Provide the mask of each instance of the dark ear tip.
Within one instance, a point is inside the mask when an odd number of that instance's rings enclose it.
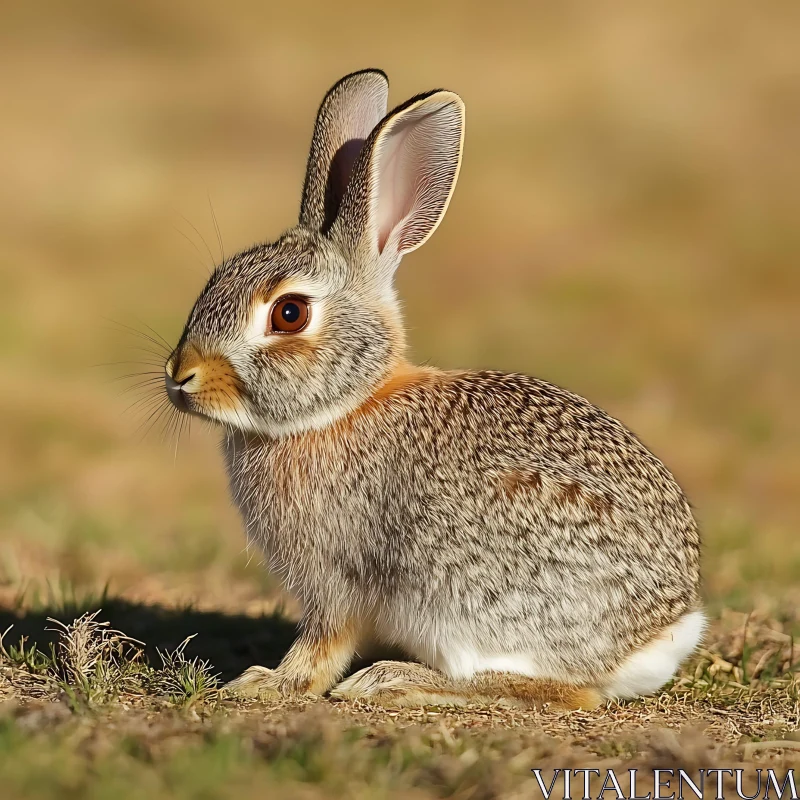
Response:
[[[349,83],[356,82],[359,78],[370,77],[380,77],[385,85],[388,93],[388,76],[382,70],[375,68],[368,68],[347,74],[335,83],[326,93],[321,106],[325,106],[330,99],[338,95],[340,91]]]
[[[364,74],[375,74],[379,75],[385,79],[388,80],[386,72],[379,68],[375,67],[371,67],[356,71],[347,75],[344,79]]]
[[[362,76],[380,76],[387,85],[389,81],[387,74],[382,70],[378,68],[366,68],[348,74],[341,78],[331,89],[335,89],[345,83]]]

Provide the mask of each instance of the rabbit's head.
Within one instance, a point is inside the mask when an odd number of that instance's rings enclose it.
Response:
[[[179,343],[166,364],[166,392],[178,408],[236,428],[278,436],[324,426],[359,407],[402,359],[405,345],[399,306],[392,278],[402,256],[423,244],[440,223],[456,184],[463,142],[464,106],[457,94],[438,90],[414,97],[386,116],[388,84],[383,72],[370,70],[345,77],[328,92],[318,112],[308,162],[298,225],[270,244],[259,245],[226,260],[217,267],[193,307]]]

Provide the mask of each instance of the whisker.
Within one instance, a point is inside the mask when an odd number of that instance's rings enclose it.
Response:
[[[172,351],[168,355],[163,349],[158,351],[146,346],[147,342],[143,339],[142,342],[123,346],[124,350],[131,353],[143,353],[147,355],[147,359],[142,359],[130,360],[130,363],[141,364],[147,366],[163,367]],[[151,357],[158,360],[150,362]],[[125,363],[124,360],[119,363]]]
[[[220,228],[216,216],[209,193],[208,195],[208,201],[217,237],[222,261],[224,264],[225,258],[224,246]]]
[[[126,408],[124,413],[134,412],[135,416],[149,419],[161,407],[161,403],[156,401],[152,398],[141,398]],[[137,436],[144,426],[144,422],[134,431]]]
[[[130,373],[114,377],[108,380],[111,382],[147,376],[159,376],[159,378],[163,380],[164,374],[163,370],[154,370],[150,371],[146,371]],[[155,380],[155,377],[150,379]]]
[[[162,432],[160,438],[163,442],[163,430],[172,413],[172,408],[165,406],[159,414],[155,418],[150,425],[145,431],[142,438],[146,438],[158,425]]]
[[[127,323],[122,322],[122,321],[104,317],[104,321],[115,327],[120,332],[124,332],[147,338],[149,338],[153,343],[158,344],[158,340],[152,338],[151,335]]]
[[[163,362],[159,362],[144,360],[141,361],[137,360],[122,360],[124,361],[108,362],[101,362],[96,364],[90,365],[92,368],[96,368],[116,366],[127,366],[131,365],[142,366],[150,366],[159,368],[163,368]]]
[[[164,393],[156,386],[133,386],[130,391],[122,392],[122,395],[128,394],[129,405],[125,410],[126,413],[135,406],[141,403],[158,404],[168,401]]]
[[[127,386],[123,387],[122,392],[129,391],[133,389],[143,387],[145,386],[162,387],[164,382],[164,377],[163,373],[159,373],[155,376],[151,377],[146,377]]]
[[[180,420],[175,437],[174,463],[177,463],[179,448],[184,428],[190,418],[185,414],[180,414]]]
[[[142,378],[125,386],[120,387],[122,394],[136,389],[148,387],[154,390],[160,390],[164,388],[164,380],[163,374],[158,376]]]
[[[182,219],[191,227],[200,238],[207,250],[213,268],[215,265],[215,260],[212,252],[207,242],[199,231],[185,216],[181,215]]]
[[[186,241],[190,243],[196,252],[200,263],[204,270],[209,276],[213,270],[213,264],[210,269],[205,261],[200,250],[194,241],[184,232],[174,225],[173,224],[173,229],[186,239]]]
[[[148,379],[148,380],[135,383],[121,388],[119,392],[119,396],[123,396],[131,394],[139,395],[140,393],[156,395],[160,395],[164,390],[161,379]]]
[[[145,406],[145,410],[151,406],[158,405],[163,401],[164,398],[150,390],[138,397],[129,404],[124,411],[124,413],[128,413],[137,406],[141,405]]]
[[[120,393],[122,396],[129,395],[128,400],[132,403],[138,403],[139,401],[150,400],[160,402],[169,402],[161,387],[154,385],[133,386]]]
[[[140,321],[164,346],[171,353],[174,348],[172,347],[166,339],[151,326],[148,324]]]
[[[106,318],[106,321],[113,325],[117,326],[118,332],[123,332],[140,338],[147,341],[156,347],[161,351],[167,355],[171,354],[172,349],[167,343],[162,341],[145,332],[119,321]]]
[[[148,366],[152,366],[163,367],[166,363],[170,354],[168,354],[163,351],[158,351],[147,345],[144,340],[137,343],[124,346],[123,349],[132,355],[137,354],[144,354],[144,357],[138,357],[134,363],[139,363]],[[154,359],[151,363],[147,363]]]
[[[144,420],[137,429],[136,434],[138,435],[146,425],[146,430],[141,435],[142,440],[146,437],[154,425],[170,407],[171,405],[166,397],[164,397],[162,402],[156,404],[156,406]]]
[[[164,366],[168,358],[168,354],[162,352],[158,352],[149,348],[141,346],[130,346],[126,349],[136,352],[146,353],[159,359],[157,366]]]
[[[160,386],[154,385],[145,385],[143,386],[136,386],[127,388],[120,393],[120,396],[127,396],[139,399],[144,399],[149,397],[161,399],[162,391]]]
[[[161,443],[166,445],[171,437],[171,432],[176,422],[179,412],[174,407],[171,407],[167,416],[163,423],[159,438],[160,438]]]

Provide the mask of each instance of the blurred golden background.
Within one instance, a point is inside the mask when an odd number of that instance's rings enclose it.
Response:
[[[211,206],[227,253],[277,235],[295,222],[314,113],[327,87],[347,72],[376,65],[389,73],[392,105],[438,85],[458,91],[468,106],[465,161],[449,214],[429,244],[404,261],[399,277],[415,358],[448,367],[492,367],[533,373],[579,392],[626,422],[670,466],[692,499],[706,536],[706,590],[712,603],[746,608],[762,596],[785,597],[800,571],[800,359],[800,47],[800,6],[793,2],[629,3],[528,2],[375,4],[228,2],[46,2],[3,4],[0,48],[0,601],[21,606],[40,594],[110,590],[135,600],[258,611],[275,600],[256,553],[248,560],[238,520],[229,503],[214,431],[195,424],[177,448],[154,431],[142,439],[132,393],[107,378],[152,367],[96,364],[150,359],[109,320],[175,339],[213,260],[221,258]]]

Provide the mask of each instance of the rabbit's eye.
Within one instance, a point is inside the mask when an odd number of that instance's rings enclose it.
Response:
[[[274,304],[270,315],[270,331],[277,333],[293,333],[301,331],[307,325],[310,318],[310,305],[304,298],[296,296],[284,296]]]

